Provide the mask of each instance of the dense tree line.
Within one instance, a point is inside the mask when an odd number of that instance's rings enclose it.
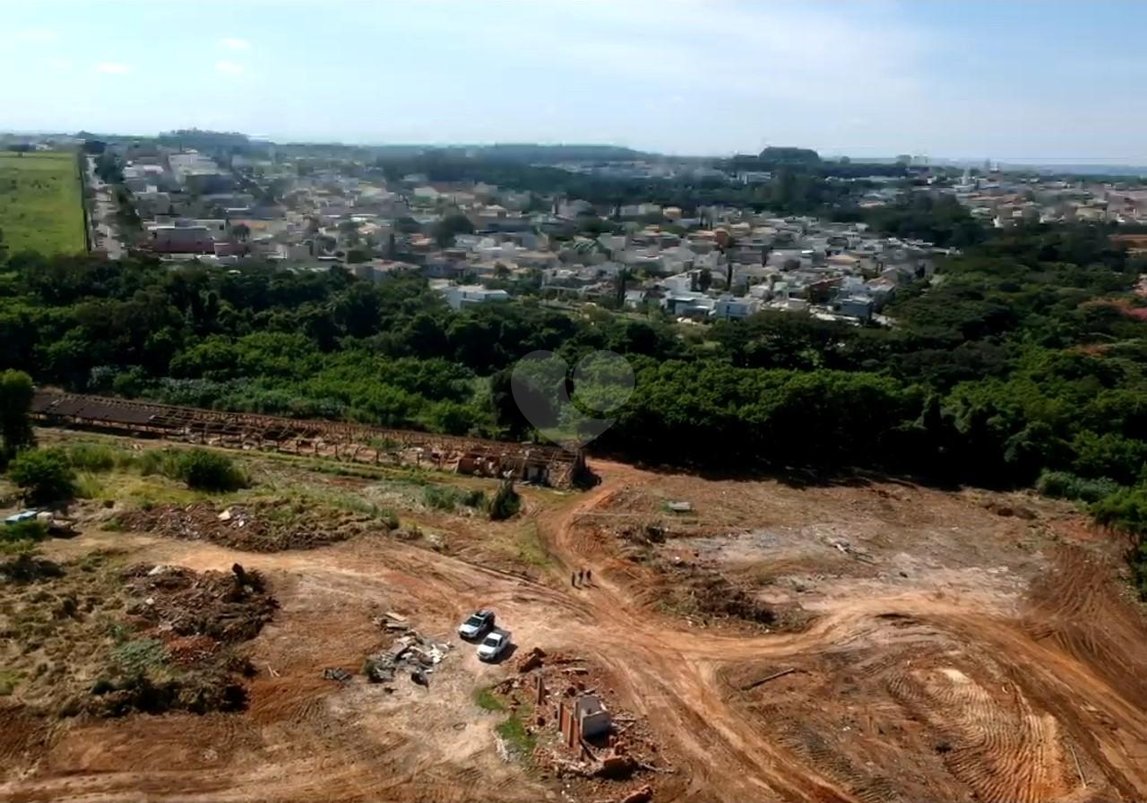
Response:
[[[293,415],[343,417],[380,424],[521,437],[529,434],[505,391],[509,369],[535,349],[556,351],[572,362],[591,350],[610,350],[631,357],[639,376],[638,391],[602,445],[640,458],[744,466],[758,462],[877,465],[977,482],[1030,482],[1045,468],[1132,483],[1147,435],[1144,327],[1128,291],[1139,269],[1096,228],[1036,229],[1005,235],[945,264],[935,286],[904,292],[889,311],[898,324],[890,329],[859,328],[786,313],[767,313],[684,335],[667,321],[598,313],[577,316],[528,302],[451,311],[420,277],[407,274],[373,286],[340,269],[297,272],[251,266],[239,274],[207,267],[14,255],[0,281],[0,365],[30,371],[42,383],[95,392],[150,396],[164,401]]]
[[[446,149],[412,155],[379,157],[374,166],[387,180],[396,181],[409,174],[423,175],[434,182],[482,182],[546,196],[561,196],[586,200],[607,216],[616,206],[646,202],[679,207],[691,216],[705,205],[726,205],[759,210],[770,210],[780,214],[838,215],[848,211],[860,216],[857,202],[862,193],[878,185],[862,180],[864,176],[890,173],[884,166],[842,165],[831,163],[778,165],[770,181],[745,186],[720,177],[698,179],[693,177],[636,179],[577,173],[557,167],[486,156],[480,158]],[[727,161],[719,164],[723,169],[770,169],[771,163]],[[833,180],[829,177],[849,177],[850,181]],[[890,172],[903,175],[902,167]]]
[[[510,382],[517,361],[535,350],[553,351],[571,365],[590,352],[606,349],[626,356],[638,379],[632,396],[614,415],[617,423],[589,448],[638,460],[724,470],[811,468],[821,471],[863,466],[945,481],[1014,487],[1039,482],[1050,493],[1100,501],[1108,521],[1136,533],[1143,528],[1147,449],[1147,305],[1130,291],[1144,266],[1111,243],[1104,227],[1038,227],[1010,230],[941,263],[936,281],[904,289],[887,310],[896,323],[890,328],[854,327],[790,313],[763,313],[742,321],[682,329],[667,320],[604,312],[569,312],[528,301],[451,311],[419,275],[403,274],[376,285],[357,280],[342,268],[295,272],[255,265],[238,272],[202,266],[16,254],[0,270],[0,367],[28,371],[39,384],[225,409],[348,419],[375,424],[512,438],[530,438],[534,424],[519,411]],[[18,374],[4,374],[0,395],[7,409],[17,409],[29,390]],[[11,415],[2,422],[6,449],[19,448],[29,435]]]

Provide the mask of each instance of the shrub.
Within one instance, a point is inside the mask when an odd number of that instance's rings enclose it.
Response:
[[[226,492],[245,487],[248,483],[247,477],[234,463],[232,459],[227,456],[201,449],[193,449],[181,455],[176,466],[178,477],[192,489],[216,492]]]
[[[456,506],[456,496],[452,489],[440,486],[427,486],[423,492],[423,501],[426,506],[433,509],[444,510],[453,510]]]
[[[47,525],[42,522],[33,520],[5,525],[0,524],[0,543],[7,544],[15,544],[41,541],[47,536]]]
[[[35,582],[39,580],[56,578],[64,576],[64,570],[60,565],[50,560],[39,557],[32,551],[23,551],[14,557],[0,563],[0,578],[14,583],[23,584]]]
[[[1130,489],[1126,488],[1111,494],[1092,506],[1092,512],[1099,523],[1134,536],[1147,537],[1147,488]]]
[[[79,475],[76,481],[75,488],[75,494],[78,498],[85,499],[94,499],[100,496],[104,490],[104,486],[99,477],[92,473],[86,472]]]
[[[101,444],[83,443],[78,443],[67,447],[66,452],[69,464],[77,471],[98,472],[104,472],[111,471],[121,463],[121,456],[112,448]]]
[[[505,480],[499,487],[489,505],[489,516],[491,520],[498,521],[509,519],[518,513],[521,507],[521,498],[514,488],[512,480]]]
[[[113,652],[113,658],[120,671],[128,675],[136,675],[161,666],[167,662],[167,652],[163,642],[155,639],[139,639],[124,642],[116,647]]]
[[[1092,506],[1092,512],[1099,523],[1125,533],[1131,537],[1132,543],[1127,556],[1132,571],[1133,581],[1142,599],[1147,601],[1147,488],[1141,487],[1132,489],[1126,488],[1115,492]]]
[[[71,498],[75,491],[75,475],[64,454],[57,450],[46,450],[34,449],[19,453],[9,466],[8,472],[11,480],[24,491],[25,497],[30,504],[44,504]]]
[[[505,703],[495,694],[491,688],[480,688],[475,694],[475,703],[482,709],[488,711],[504,711],[506,707]]]
[[[486,498],[484,492],[477,490],[466,491],[446,486],[428,486],[424,489],[423,496],[424,503],[429,507],[434,509],[451,511],[461,506],[480,509],[486,507]]]
[[[396,531],[400,526],[400,521],[396,513],[390,509],[384,509],[379,512],[378,516],[384,527],[389,531]]]
[[[176,451],[171,449],[159,450],[152,449],[143,452],[136,461],[140,472],[144,477],[157,474],[171,478],[178,478],[177,464],[179,455]]]
[[[1036,487],[1040,494],[1053,498],[1074,500],[1090,503],[1096,503],[1118,490],[1118,484],[1108,478],[1091,479],[1080,477],[1068,472],[1044,471],[1037,480]]]

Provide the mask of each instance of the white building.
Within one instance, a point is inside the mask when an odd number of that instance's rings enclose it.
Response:
[[[492,290],[480,285],[441,285],[435,289],[442,293],[451,308],[457,310],[469,305],[492,302],[507,301],[511,296],[504,290]]]
[[[747,317],[760,310],[760,301],[754,298],[748,298],[744,297],[736,298],[725,296],[716,301],[713,311],[713,317],[720,320],[739,319]]]

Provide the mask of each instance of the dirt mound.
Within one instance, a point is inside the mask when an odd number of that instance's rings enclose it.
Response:
[[[263,576],[235,564],[231,573],[213,572],[198,573],[181,567],[137,565],[122,572],[132,599],[125,611],[136,632],[113,649],[110,661],[85,700],[72,702],[80,710],[102,716],[118,716],[134,711],[159,713],[176,710],[198,713],[240,710],[246,706],[247,695],[243,678],[254,673],[246,657],[231,648],[256,636],[277,608],[276,600],[265,591]]]
[[[35,555],[31,553],[23,553],[0,563],[0,579],[19,584],[25,584],[63,576],[63,569],[55,562]]]
[[[198,573],[181,567],[153,566],[140,564],[126,570],[123,576],[137,600],[127,609],[128,614],[167,633],[185,637],[205,637],[221,644],[232,644],[254,638],[272,617],[277,605],[275,599],[265,591],[265,582],[258,572],[245,570],[236,563],[231,573],[213,572]],[[193,642],[202,648],[205,642]]]
[[[24,705],[0,705],[0,721],[4,724],[0,729],[0,779],[4,778],[6,769],[20,764],[37,755],[43,754],[51,743],[49,719]]]
[[[648,599],[654,606],[706,625],[727,624],[739,624],[778,630],[801,630],[812,618],[797,605],[774,605],[763,602],[744,588],[732,582],[724,575],[700,565],[691,563],[657,560],[654,564],[660,578],[645,592]]]
[[[182,507],[169,505],[128,512],[119,517],[118,522],[121,527],[131,530],[154,533],[186,540],[202,540],[239,550],[266,553],[297,549],[312,549],[342,541],[366,531],[374,525],[368,517],[345,514],[337,515],[289,506],[264,503],[220,510],[207,503],[198,503]]]

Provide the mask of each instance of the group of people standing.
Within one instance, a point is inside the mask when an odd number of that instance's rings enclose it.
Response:
[[[571,573],[571,586],[576,587],[584,585],[592,585],[592,570],[587,568]]]

